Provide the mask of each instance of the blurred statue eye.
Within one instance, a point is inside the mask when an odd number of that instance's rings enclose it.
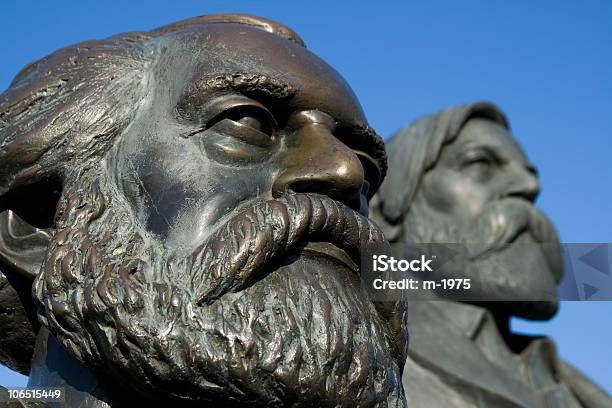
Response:
[[[483,158],[476,158],[471,160],[464,164],[464,167],[473,166],[471,167],[487,168],[493,164],[491,160],[485,157],[481,157]]]
[[[478,151],[473,151],[466,154],[462,163],[461,166],[462,171],[477,179],[486,179],[490,174],[493,168],[497,163],[496,159],[492,154],[487,151],[480,150]]]

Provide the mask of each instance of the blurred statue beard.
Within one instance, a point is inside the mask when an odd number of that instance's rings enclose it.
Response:
[[[171,398],[189,401],[223,401],[225,406],[405,406],[400,369],[401,353],[394,353],[398,337],[365,292],[355,273],[328,259],[307,256],[298,249],[308,240],[330,241],[351,255],[363,245],[384,241],[377,227],[358,213],[324,196],[295,194],[271,201],[258,203],[226,220],[191,256],[178,260],[136,227],[132,214],[102,174],[82,175],[65,187],[59,206],[57,229],[48,251],[48,257],[34,286],[41,318],[68,351],[108,378],[116,378],[158,401]]]
[[[472,287],[471,291],[453,291],[453,299],[472,303],[478,302],[493,310],[506,314],[536,320],[550,319],[556,312],[558,305],[556,286],[562,276],[563,269],[561,248],[554,226],[531,202],[521,198],[509,197],[488,203],[479,216],[467,224],[454,223],[425,205],[414,206],[404,221],[405,241],[415,244],[424,243],[448,244],[458,253],[443,267],[439,269],[437,278],[471,278]]]

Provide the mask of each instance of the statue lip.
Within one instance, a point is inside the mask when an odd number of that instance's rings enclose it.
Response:
[[[359,268],[358,264],[347,252],[335,245],[331,243],[327,242],[318,242],[308,242],[302,249],[302,251],[308,252],[320,255],[331,258],[341,263],[346,266],[354,272],[359,272]]]

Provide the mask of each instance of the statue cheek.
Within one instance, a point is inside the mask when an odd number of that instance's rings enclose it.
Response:
[[[241,200],[237,195],[227,192],[221,192],[185,203],[181,212],[170,229],[165,241],[166,246],[180,251],[184,250],[188,253],[204,242],[209,235],[213,232],[226,216],[231,213],[238,207]]]
[[[451,215],[455,217],[471,219],[479,214],[484,206],[489,200],[490,194],[487,186],[477,182],[461,173],[447,169],[434,169],[423,177],[421,190],[428,205],[439,212]]]

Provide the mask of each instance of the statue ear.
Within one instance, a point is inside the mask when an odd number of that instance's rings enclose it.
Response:
[[[397,242],[401,239],[402,231],[402,225],[393,225],[389,223],[385,220],[380,222],[376,221],[382,230],[387,240],[391,243]]]
[[[12,272],[32,281],[38,274],[44,258],[53,231],[55,215],[61,191],[61,184],[47,180],[25,186],[17,187],[0,199],[0,261],[5,265],[4,269],[9,268]]]
[[[51,235],[50,229],[40,229],[33,226],[21,218],[10,209],[0,213],[0,260],[16,273],[29,280],[33,281],[39,272],[41,266],[44,259]]]
[[[40,184],[17,188],[0,198],[0,311],[0,364],[26,375],[29,373],[31,359],[34,351],[36,335],[40,327],[37,317],[36,307],[32,299],[32,289],[33,281],[39,273],[46,254],[52,233],[54,219],[60,192],[59,184],[47,181]]]
[[[383,214],[382,207],[382,202],[377,192],[372,198],[369,203],[369,218],[373,220],[381,229],[386,239],[391,243],[399,241],[402,236],[402,226],[401,222],[392,222]]]

